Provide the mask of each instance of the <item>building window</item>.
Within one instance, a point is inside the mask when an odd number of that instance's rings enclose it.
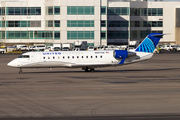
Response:
[[[51,6],[52,7],[47,7],[47,15],[53,15],[53,7]]]
[[[163,8],[148,8],[148,16],[163,16]]]
[[[90,20],[92,21],[88,20],[68,20],[67,23],[67,27],[94,27],[94,21]]]
[[[60,27],[60,21],[59,20],[55,20],[54,23],[54,27]]]
[[[41,21],[6,21],[6,27],[41,27]]]
[[[108,21],[107,26],[110,27],[129,27],[129,21]]]
[[[54,6],[54,15],[60,15],[60,6]]]
[[[101,21],[101,27],[106,27],[106,21]]]
[[[41,15],[41,7],[7,7],[6,10],[6,15]]]
[[[54,39],[60,39],[60,31],[54,31]]]
[[[5,15],[5,7],[0,7],[0,15]]]
[[[129,8],[127,7],[108,7],[107,12],[108,15],[129,15]]]
[[[106,6],[101,6],[101,15],[106,15]]]
[[[53,27],[53,20],[49,20],[47,21],[46,22],[46,27]]]
[[[67,31],[67,39],[94,39],[94,31]]]
[[[106,39],[106,31],[101,31],[101,39]]]
[[[5,21],[0,21],[0,27],[5,27]]]
[[[128,39],[128,31],[107,31],[107,39]]]
[[[94,6],[67,6],[67,15],[94,15]]]

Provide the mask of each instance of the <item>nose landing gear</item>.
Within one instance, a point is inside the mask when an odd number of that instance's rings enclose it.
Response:
[[[23,72],[21,67],[19,70],[19,74],[22,74]]]

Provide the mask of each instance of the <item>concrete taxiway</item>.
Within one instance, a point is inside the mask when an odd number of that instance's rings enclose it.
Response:
[[[96,117],[103,116],[105,120],[108,116],[118,116],[141,116],[145,115],[152,116],[174,116],[179,118],[180,112],[180,52],[175,52],[173,53],[169,53],[155,54],[151,60],[146,61],[119,67],[109,67],[96,69],[96,72],[92,73],[87,73],[79,69],[56,68],[52,70],[46,69],[24,69],[24,74],[19,74],[17,68],[8,67],[6,64],[10,61],[19,55],[0,55],[0,118],[4,119],[7,118],[30,118],[50,118],[75,117],[84,117],[91,116]]]

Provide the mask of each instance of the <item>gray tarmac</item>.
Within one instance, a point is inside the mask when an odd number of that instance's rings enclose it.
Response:
[[[156,54],[150,60],[124,66],[116,67],[99,68],[93,73],[89,72],[87,73],[78,68],[74,69],[62,68],[57,68],[52,70],[46,69],[23,69],[24,74],[18,74],[19,69],[8,67],[6,64],[19,55],[6,55],[0,54],[0,120],[7,120],[13,119],[20,120],[28,120],[35,119],[33,120],[59,119],[63,120],[66,119],[79,120],[81,119],[86,120],[93,119],[102,120],[113,119],[146,120],[152,119],[157,120],[175,119],[180,120],[180,52],[169,53]]]

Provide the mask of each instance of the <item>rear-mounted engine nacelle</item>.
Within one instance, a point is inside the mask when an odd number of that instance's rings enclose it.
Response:
[[[134,56],[136,56],[136,53],[132,52],[128,52],[127,50],[114,50],[113,55],[115,58],[119,59],[126,58]]]

